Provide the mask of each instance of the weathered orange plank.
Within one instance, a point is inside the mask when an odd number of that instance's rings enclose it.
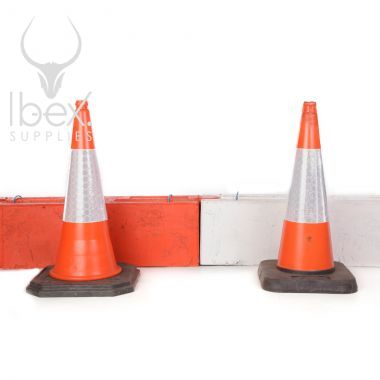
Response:
[[[106,197],[110,233],[115,253],[118,261],[125,262],[139,266],[199,266],[199,221],[200,197],[194,196],[174,196],[172,197]],[[43,267],[54,264],[62,225],[63,203],[63,198],[25,198],[17,199],[15,203],[12,198],[1,198],[0,203],[0,268],[28,268]]]

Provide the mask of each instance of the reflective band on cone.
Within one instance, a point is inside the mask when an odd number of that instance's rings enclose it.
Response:
[[[50,272],[50,276],[57,279],[71,281],[83,281],[103,279],[114,276],[121,272],[121,268],[116,263],[108,229],[107,216],[96,155],[89,112],[87,106],[87,102],[76,102],[77,116],[74,121],[72,140],[72,151],[68,189],[65,201],[65,206],[61,239],[56,264]]]
[[[334,266],[330,233],[327,211],[327,204],[322,161],[320,149],[320,142],[316,106],[315,102],[304,102],[298,144],[291,188],[289,193],[287,214],[284,223],[277,266],[281,269],[305,272],[321,272],[333,270]]]

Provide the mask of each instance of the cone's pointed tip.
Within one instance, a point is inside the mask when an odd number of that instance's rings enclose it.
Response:
[[[75,105],[76,109],[80,108],[83,109],[87,109],[88,105],[88,101],[86,100],[76,100]]]
[[[321,149],[320,140],[317,114],[316,103],[315,101],[304,101],[303,105],[300,129],[299,137],[298,141],[297,148],[308,149]]]
[[[305,101],[303,104],[303,113],[317,113],[316,104],[316,102],[314,101]]]
[[[88,108],[88,104],[87,100],[77,100],[75,103],[76,108],[76,112],[73,125],[72,141],[71,148],[74,149],[95,149],[92,131],[92,127],[91,120]]]

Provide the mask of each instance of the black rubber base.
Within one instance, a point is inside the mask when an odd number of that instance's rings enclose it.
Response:
[[[277,260],[266,260],[261,262],[258,271],[259,278],[263,289],[272,292],[295,293],[318,293],[345,294],[354,293],[358,290],[355,278],[349,270],[341,262],[334,262],[335,269],[332,273],[326,274],[315,274],[293,273],[277,269]]]
[[[122,263],[118,263],[122,268],[121,273],[114,277],[98,280],[78,282],[79,281],[64,281],[55,279],[49,276],[49,272],[52,266],[49,266],[43,269],[30,283],[26,289],[27,292],[38,297],[102,297],[122,295],[123,294],[133,292],[140,272],[135,266],[129,265]]]

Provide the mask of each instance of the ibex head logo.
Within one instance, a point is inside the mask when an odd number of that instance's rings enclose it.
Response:
[[[28,55],[25,49],[24,40],[25,40],[25,36],[31,25],[33,21],[33,18],[24,32],[21,39],[21,50],[23,55],[27,62],[34,66],[39,70],[38,74],[40,79],[41,85],[45,93],[48,98],[54,98],[59,90],[61,86],[64,74],[63,70],[74,62],[78,57],[80,53],[81,49],[81,39],[79,34],[77,30],[73,24],[69,18],[69,20],[76,34],[78,40],[78,44],[76,52],[72,58],[67,61],[63,63],[57,63],[53,62],[41,63],[36,62],[31,58]]]

